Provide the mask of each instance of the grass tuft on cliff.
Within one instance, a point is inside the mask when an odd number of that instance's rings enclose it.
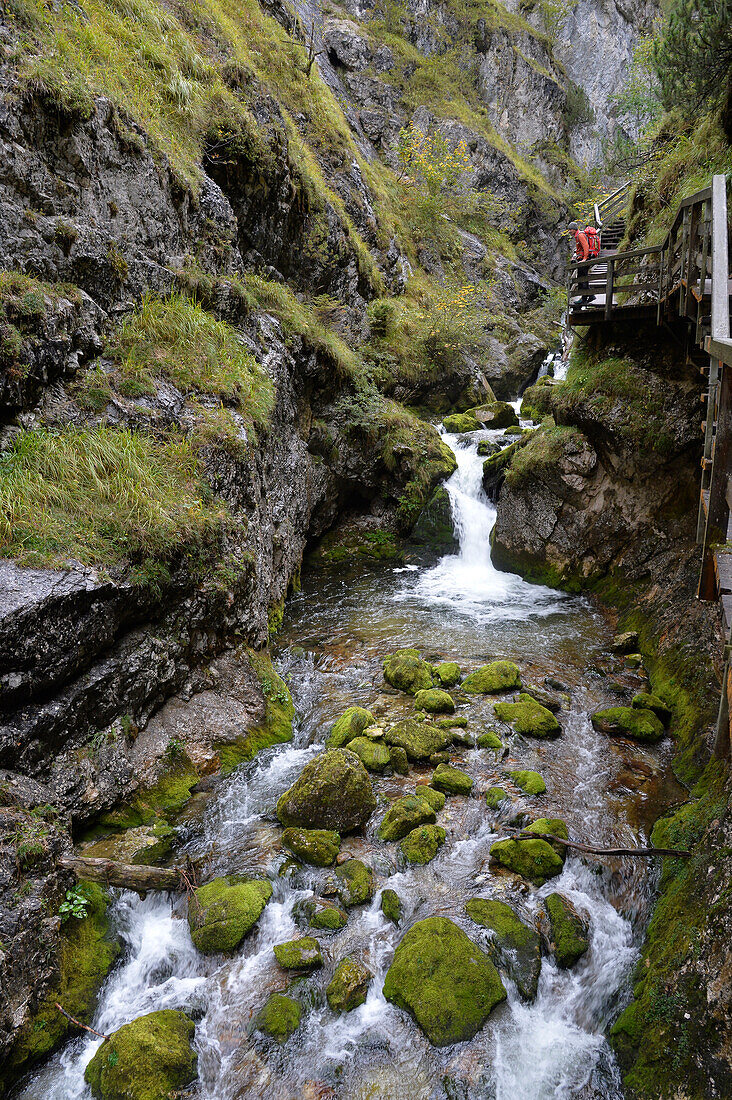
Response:
[[[68,427],[60,431],[45,430],[20,432],[11,449],[0,455],[0,554],[17,559],[24,565],[59,566],[73,559],[85,565],[116,566],[146,559],[170,560],[184,548],[213,542],[229,515],[220,503],[213,501],[202,483],[197,459],[189,443],[175,439],[159,442],[146,435],[125,429],[99,428],[90,430]]]

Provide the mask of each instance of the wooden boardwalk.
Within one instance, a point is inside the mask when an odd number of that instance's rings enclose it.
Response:
[[[624,251],[606,250],[595,260],[571,264],[568,277],[567,325],[590,326],[617,321],[650,321],[671,327],[685,339],[689,364],[696,364],[709,383],[702,397],[706,413],[702,426],[704,436],[696,542],[702,547],[698,598],[720,602],[726,635],[724,682],[718,717],[716,751],[721,755],[730,754],[732,701],[732,340],[730,336],[730,301],[732,294],[729,241],[730,230],[726,176],[715,175],[710,186],[683,200],[663,244],[649,248]],[[624,192],[622,188],[610,198],[611,213],[616,219]],[[582,307],[578,300],[583,294],[595,296],[593,301]],[[602,207],[595,209],[598,225],[602,220]]]

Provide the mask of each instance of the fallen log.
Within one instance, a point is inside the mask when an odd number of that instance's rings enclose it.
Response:
[[[58,866],[71,871],[79,878],[110,886],[129,889],[141,893],[150,890],[172,890],[181,891],[186,889],[185,875],[178,868],[162,868],[145,865],[127,864],[104,858],[96,858],[79,856],[59,857]]]
[[[560,843],[567,847],[589,854],[607,856],[625,856],[650,858],[655,857],[675,857],[688,858],[693,854],[686,850],[662,848],[603,848],[547,834],[523,830],[518,835],[518,839],[529,839],[536,838]],[[510,839],[516,839],[515,835]]]

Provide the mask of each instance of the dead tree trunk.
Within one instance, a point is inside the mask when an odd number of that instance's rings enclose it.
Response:
[[[181,891],[187,888],[181,870],[174,868],[161,868],[144,865],[131,865],[104,858],[75,856],[59,858],[57,865],[72,872],[79,878],[110,886],[129,889],[141,893],[152,889]]]

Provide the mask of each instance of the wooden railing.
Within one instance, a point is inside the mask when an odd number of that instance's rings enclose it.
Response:
[[[626,208],[631,184],[627,182],[600,202],[594,204],[594,213],[595,225],[599,229],[617,220],[624,212]]]

